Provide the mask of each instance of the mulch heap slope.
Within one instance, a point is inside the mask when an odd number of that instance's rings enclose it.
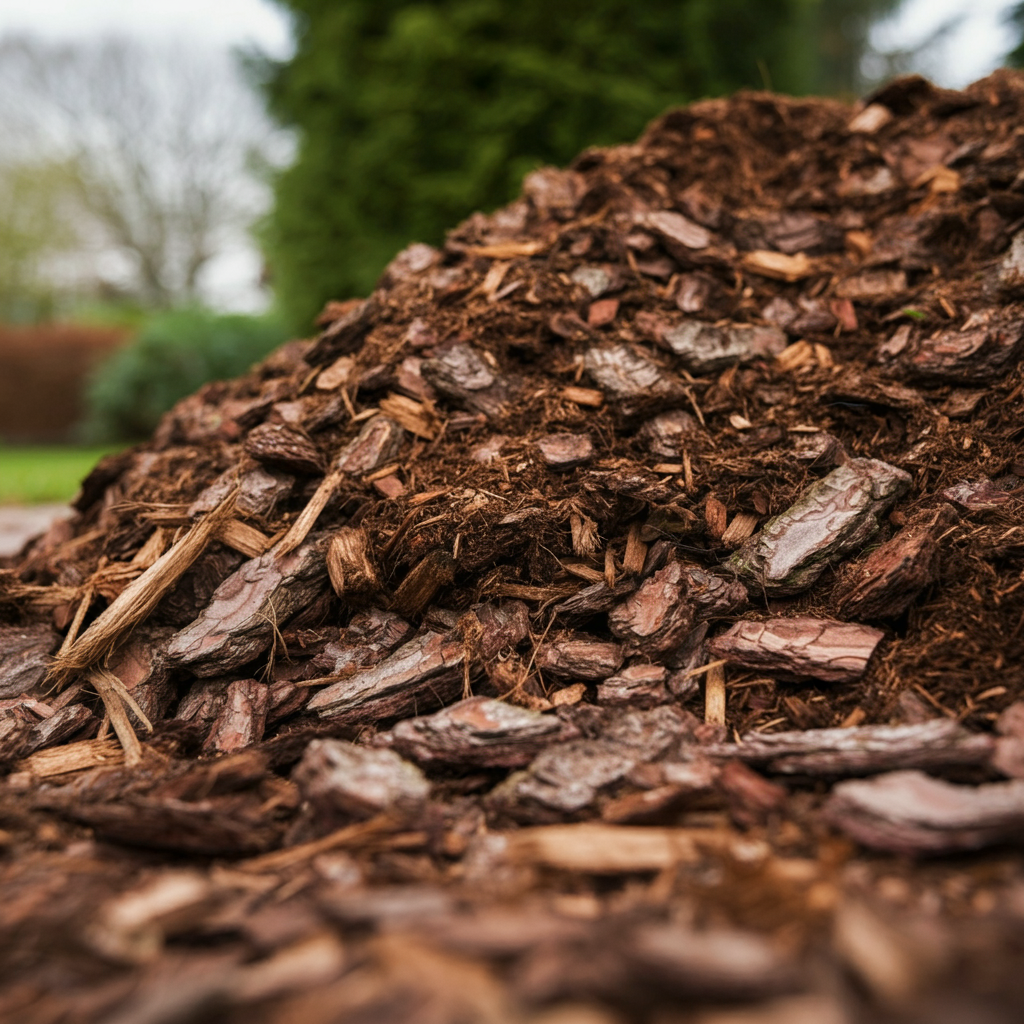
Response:
[[[749,93],[668,112],[634,145],[584,152],[569,170],[536,170],[511,206],[460,224],[441,250],[414,244],[397,256],[369,299],[329,304],[313,340],[289,343],[240,379],[211,384],[175,406],[148,443],[102,461],[84,483],[74,516],[31,544],[0,573],[1,1014],[6,1021],[85,1022],[688,1022],[1020,1021],[1024,1002],[1024,368],[1024,75],[1002,71],[960,93],[901,78],[860,106]]]

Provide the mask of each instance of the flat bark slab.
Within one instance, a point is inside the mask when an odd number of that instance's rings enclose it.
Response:
[[[584,357],[584,365],[588,374],[599,388],[614,399],[625,414],[630,415],[655,405],[663,405],[668,402],[684,402],[686,397],[685,387],[680,381],[635,347],[619,344],[589,348]]]
[[[984,784],[977,786],[957,785],[930,777],[919,771],[898,771],[867,780],[851,780],[835,786],[823,812],[826,820],[863,845],[905,855],[935,855],[978,849],[999,843],[1024,841],[1024,781]]]
[[[49,669],[51,657],[60,646],[61,638],[51,627],[43,625],[24,626],[0,626],[0,699],[12,698],[24,693],[28,693],[38,688],[45,678]]]
[[[594,453],[593,444],[588,434],[557,433],[544,436],[537,441],[537,447],[545,464],[550,468],[557,471],[566,471],[585,464],[593,459]]]
[[[784,331],[774,326],[727,325],[722,326],[691,320],[659,333],[659,342],[667,349],[679,357],[688,371],[700,375],[719,372],[731,365],[748,363],[757,359],[769,359],[781,353],[788,343]]]
[[[1024,351],[1024,324],[1017,318],[1002,318],[993,310],[985,310],[970,317],[960,329],[945,329],[911,343],[900,354],[900,363],[912,378],[927,382],[965,384],[987,383],[1000,379],[1014,367]]]
[[[845,619],[897,619],[907,610],[924,588],[936,580],[938,573],[938,547],[934,523],[921,523],[906,527],[853,568],[852,572],[842,579],[836,593],[838,609]]]
[[[334,461],[334,468],[350,475],[357,476],[370,473],[393,460],[397,455],[405,435],[404,429],[394,420],[387,416],[377,415],[366,422],[356,437],[343,448]]]
[[[301,475],[314,475],[322,473],[325,467],[322,453],[303,432],[281,424],[265,423],[255,427],[248,433],[244,445],[245,452],[260,463]]]
[[[495,768],[518,768],[528,764],[543,747],[573,735],[575,731],[558,718],[482,696],[476,696],[461,701],[432,715],[414,718],[398,723],[389,735],[393,750],[422,765],[442,765]]]
[[[404,718],[433,709],[454,697],[462,687],[466,654],[464,643],[450,635],[426,631],[371,668],[359,670],[351,676],[320,691],[307,705],[308,709],[339,724],[359,723],[391,718]]]
[[[409,810],[421,805],[429,795],[430,785],[420,769],[391,750],[367,747],[336,739],[318,739],[310,742],[292,776],[303,796],[319,814],[329,816],[344,815],[356,818],[366,818],[391,809]]]
[[[774,774],[821,776],[865,775],[904,769],[942,769],[962,765],[982,765],[990,762],[996,743],[991,735],[971,732],[951,719],[938,718],[912,725],[878,725],[843,728],[814,729],[777,733],[746,733],[739,744],[715,744],[703,748],[704,755],[711,758],[731,758],[757,765]]]
[[[990,480],[984,479],[974,481],[962,480],[940,492],[943,499],[960,510],[968,513],[996,509],[1008,503],[1011,499],[1010,494]]]
[[[814,678],[826,682],[845,683],[854,682],[862,676],[875,649],[884,636],[881,631],[867,626],[805,616],[773,619],[763,622],[741,621],[707,644],[711,655],[750,668],[776,673],[792,679]]]
[[[174,636],[168,648],[168,658],[175,666],[186,667],[196,675],[202,677],[224,673],[240,667],[263,653],[274,641],[276,632],[295,612],[309,604],[321,591],[327,575],[325,557],[326,539],[320,536],[308,541],[294,552],[281,557],[271,551],[244,564],[217,588],[210,602],[193,623]]]
[[[570,681],[601,681],[611,675],[623,665],[624,653],[620,645],[594,639],[579,638],[553,641],[539,645],[536,652],[535,665],[543,672]]]
[[[775,595],[795,594],[812,586],[829,563],[858,549],[878,531],[880,519],[910,487],[911,478],[906,472],[878,460],[868,459],[851,459],[808,488],[787,511],[767,522],[761,531],[748,540],[726,563],[754,592]]]

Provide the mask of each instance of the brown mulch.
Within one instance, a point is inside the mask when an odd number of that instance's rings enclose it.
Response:
[[[23,1022],[635,1022],[1019,1021],[1024,1005],[1024,216],[1024,73],[1000,72],[958,93],[902,78],[859,107],[751,92],[666,113],[634,145],[584,152],[569,170],[540,169],[510,207],[460,224],[441,250],[415,244],[396,257],[370,298],[329,304],[313,340],[291,342],[238,380],[210,384],[172,409],[148,443],[102,461],[84,483],[73,514],[0,568],[0,1017]]]

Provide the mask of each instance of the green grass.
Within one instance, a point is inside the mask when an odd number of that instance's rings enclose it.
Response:
[[[102,456],[123,446],[107,446],[94,447],[48,446],[0,446],[0,504],[33,504],[70,501],[77,492],[79,484]]]

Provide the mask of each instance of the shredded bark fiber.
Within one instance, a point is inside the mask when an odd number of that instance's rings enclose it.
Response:
[[[668,112],[633,145],[583,153],[571,168],[534,171],[516,203],[458,226],[440,250],[416,243],[395,257],[371,297],[329,304],[313,339],[289,343],[240,379],[210,384],[174,407],[148,443],[102,461],[84,482],[73,514],[0,568],[0,1015],[7,1022],[603,1022],[1020,1021],[1024,1001],[1024,74],[1000,72],[960,93],[899,79],[860,107],[752,93]]]

